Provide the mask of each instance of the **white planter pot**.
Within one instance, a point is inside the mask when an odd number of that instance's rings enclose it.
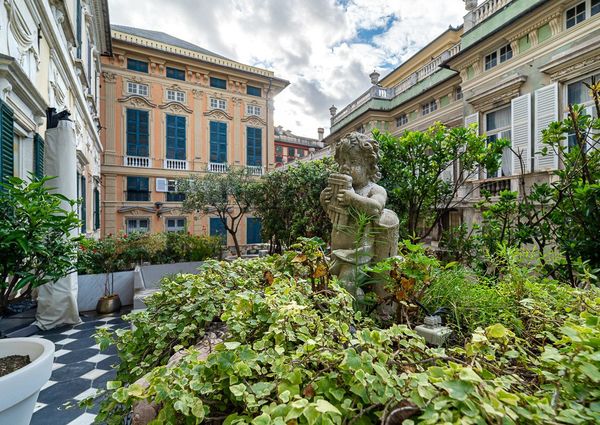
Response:
[[[39,338],[8,338],[0,340],[0,357],[11,355],[30,355],[31,363],[24,367],[0,378],[0,424],[23,425],[29,425],[40,389],[51,377],[55,346],[51,341]]]

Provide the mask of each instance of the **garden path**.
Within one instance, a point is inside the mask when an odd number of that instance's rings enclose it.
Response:
[[[39,331],[35,336],[47,339],[55,343],[56,348],[52,374],[49,381],[41,390],[30,425],[84,425],[92,423],[99,409],[100,399],[95,400],[94,405],[89,408],[79,408],[78,402],[96,393],[98,389],[105,389],[107,381],[114,380],[116,372],[112,367],[118,363],[116,347],[112,346],[101,352],[93,337],[97,327],[105,327],[113,330],[128,327],[128,323],[121,319],[123,311],[117,314],[105,316],[94,316],[82,317],[83,323],[75,326],[66,326],[48,331]]]

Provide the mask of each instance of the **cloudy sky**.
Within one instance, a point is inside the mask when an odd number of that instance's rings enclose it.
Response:
[[[340,110],[369,87],[369,73],[376,68],[383,77],[450,26],[461,24],[465,11],[463,0],[167,0],[109,0],[111,23],[162,31],[237,61],[273,70],[277,76],[288,80],[292,83],[275,98],[275,123],[303,136],[316,137],[316,127],[324,127],[329,132],[329,107],[334,103]]]

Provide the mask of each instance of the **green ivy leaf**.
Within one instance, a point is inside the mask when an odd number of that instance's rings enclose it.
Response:
[[[435,384],[439,387],[446,390],[449,396],[454,399],[460,401],[465,401],[474,388],[472,384],[468,382],[457,380],[453,380],[451,381],[447,381]]]

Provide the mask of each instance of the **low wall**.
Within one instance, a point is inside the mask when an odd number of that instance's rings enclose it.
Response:
[[[181,273],[189,273],[194,274],[198,273],[198,267],[204,263],[202,262],[184,262],[180,263],[165,264],[153,265],[145,265],[138,268],[141,274],[143,285],[145,289],[155,289],[159,287],[160,280],[166,276]]]
[[[105,274],[93,274],[89,275],[78,275],[78,295],[77,299],[79,312],[95,310],[98,299],[104,295]],[[133,271],[114,272],[114,292],[119,295],[122,305],[129,305],[133,304],[134,287],[133,282],[134,276]]]

